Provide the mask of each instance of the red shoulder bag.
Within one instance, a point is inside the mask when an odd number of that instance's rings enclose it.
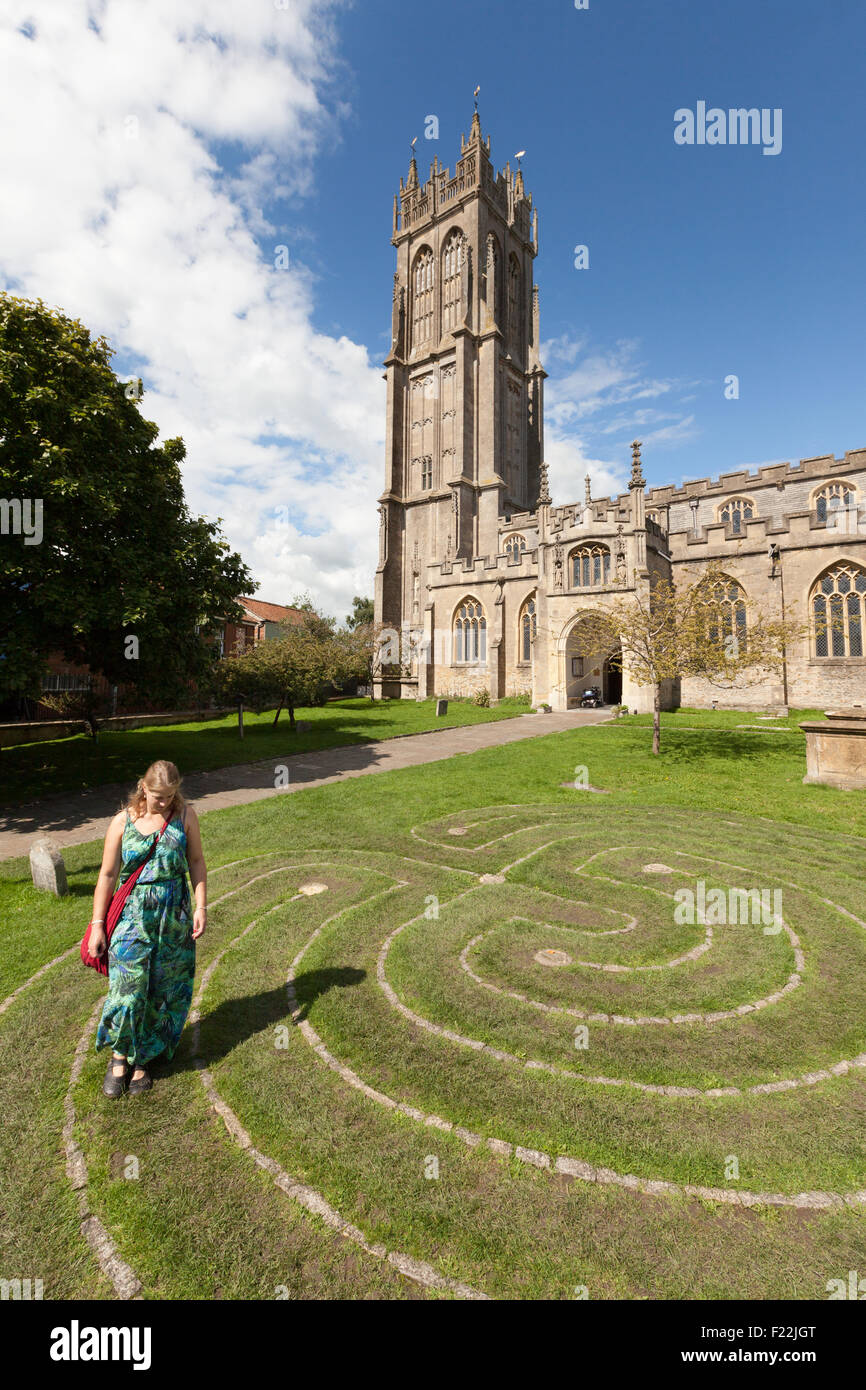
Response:
[[[158,842],[170,822],[166,817],[161,829],[155,837],[146,855],[136,869],[115,892],[109,906],[105,923],[106,947],[101,957],[91,954],[89,946],[90,933],[93,924],[89,923],[80,946],[80,955],[84,965],[93,968],[103,975],[108,975],[108,954],[113,931],[123,911],[124,906],[142,871],[154,853]]]

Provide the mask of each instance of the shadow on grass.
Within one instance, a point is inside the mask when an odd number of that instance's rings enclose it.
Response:
[[[189,800],[214,793],[247,790],[265,795],[274,792],[278,768],[287,767],[290,786],[297,788],[325,776],[339,776],[347,772],[358,772],[375,766],[382,759],[369,740],[339,744],[333,747],[300,748],[286,737],[279,745],[275,740],[270,755],[265,747],[248,746],[249,762],[197,770],[184,777],[183,791]],[[0,831],[31,835],[73,831],[92,819],[111,817],[120,807],[131,784],[100,785],[88,791],[70,792],[61,797],[21,805],[18,809],[0,814]],[[182,774],[186,760],[167,738],[160,746],[160,755],[176,763]],[[305,762],[297,755],[309,754]]]
[[[690,731],[662,728],[659,757],[670,762],[695,763],[708,759],[737,761],[754,760],[764,761],[771,756],[790,757],[794,749],[794,740],[756,734],[751,735],[727,730]],[[652,747],[652,727],[641,730],[623,730],[631,735],[634,747],[647,752]],[[796,749],[801,752],[805,773],[805,739]]]
[[[249,1038],[279,1024],[290,1024],[286,986],[277,989],[224,1002],[201,1019],[199,1057],[209,1065],[216,1063]],[[366,975],[365,971],[350,967],[334,967],[308,971],[298,976],[294,983],[299,1008],[298,1021],[304,1021],[313,1002],[333,989],[349,988],[362,982]],[[187,1024],[182,1047],[171,1063],[162,1062],[158,1068],[163,1076],[193,1069],[196,1063],[191,1051],[191,1029]]]

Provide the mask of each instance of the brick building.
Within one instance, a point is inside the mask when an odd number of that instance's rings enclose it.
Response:
[[[298,625],[304,620],[300,610],[251,598],[242,598],[238,600],[245,612],[241,623],[227,623],[220,637],[220,656],[224,657],[239,651],[247,651],[262,641],[279,637],[281,624]]]

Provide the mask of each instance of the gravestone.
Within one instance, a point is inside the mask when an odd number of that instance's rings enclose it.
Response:
[[[59,849],[50,839],[41,838],[32,845],[29,855],[32,879],[35,887],[40,890],[51,892],[58,896],[65,896],[68,892],[67,876],[63,859]]]
[[[435,713],[437,718],[447,715],[448,707],[448,701],[445,699],[438,699],[436,702],[436,709]]]

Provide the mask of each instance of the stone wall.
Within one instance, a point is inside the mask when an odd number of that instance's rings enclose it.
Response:
[[[214,710],[177,712],[109,717],[97,721],[99,731],[116,732],[139,728],[217,720],[236,712],[236,706]],[[0,748],[69,737],[83,731],[86,727],[81,720],[66,721],[43,721],[0,725]]]

